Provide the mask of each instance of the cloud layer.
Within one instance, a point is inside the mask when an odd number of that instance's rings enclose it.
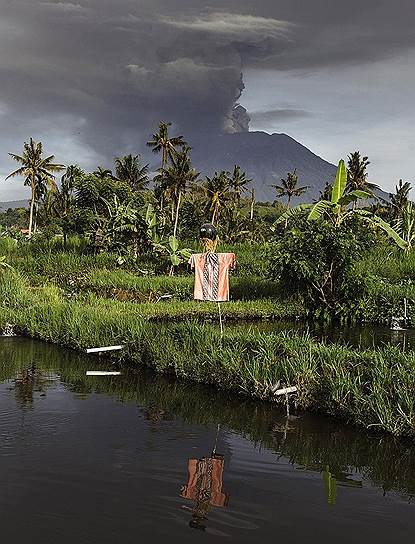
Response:
[[[347,68],[376,62],[382,68],[382,62],[406,53],[415,46],[414,9],[410,0],[329,2],[325,0],[258,0],[255,4],[247,0],[141,0],[80,0],[76,1],[0,0],[0,119],[2,128],[0,166],[0,178],[9,172],[11,165],[5,152],[20,150],[23,142],[31,136],[43,140],[48,151],[55,152],[60,160],[66,162],[78,161],[88,168],[100,162],[109,162],[115,154],[140,150],[160,119],[173,121],[177,129],[191,139],[193,133],[221,131],[230,111],[244,89],[244,74],[260,69],[275,72],[278,85],[278,74],[297,73],[299,85],[306,85],[307,77],[320,71],[329,80]],[[252,103],[254,125],[269,129],[271,118],[282,127],[284,122],[309,115],[301,103],[291,104],[288,98],[288,105]],[[4,195],[0,186],[0,199]]]

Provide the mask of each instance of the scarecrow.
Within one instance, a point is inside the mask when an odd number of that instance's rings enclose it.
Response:
[[[213,224],[208,223],[201,225],[200,232],[200,237],[203,249],[203,253],[193,254],[189,260],[189,264],[195,272],[194,295],[195,300],[218,302],[219,315],[221,334],[223,334],[223,330],[220,303],[229,300],[229,271],[235,269],[236,263],[236,257],[234,253],[217,253],[216,251],[218,240],[217,231]]]

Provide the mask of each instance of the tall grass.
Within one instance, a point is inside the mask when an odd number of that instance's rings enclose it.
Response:
[[[390,283],[397,283],[401,281],[410,280],[415,281],[415,250],[407,253],[389,245],[379,245],[366,253],[356,265],[356,270],[366,277],[373,276],[386,280]]]
[[[102,299],[89,295],[83,300],[67,301],[56,286],[46,286],[32,290],[16,272],[5,272],[0,283],[0,325],[7,321],[30,336],[79,349],[100,345],[123,344],[127,347],[122,356],[131,363],[147,365],[162,373],[172,373],[179,377],[233,391],[250,397],[278,402],[273,389],[285,385],[298,386],[297,404],[302,407],[340,416],[347,420],[368,427],[385,430],[393,434],[415,436],[415,361],[413,353],[401,353],[398,348],[390,347],[360,351],[337,345],[327,345],[315,341],[311,336],[294,333],[263,333],[253,330],[226,330],[221,338],[218,324],[203,325],[192,320],[163,326],[159,321],[149,322],[148,317],[159,320],[163,315],[163,306],[169,309],[164,311],[171,317],[176,310],[181,318],[185,307],[189,318],[193,312],[200,316],[195,304],[179,303],[170,305],[156,304],[131,304]],[[239,306],[236,302],[228,306],[231,313]],[[209,312],[209,304],[199,306]],[[15,283],[15,295],[11,294]]]

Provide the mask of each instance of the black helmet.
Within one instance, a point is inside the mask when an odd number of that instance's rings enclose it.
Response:
[[[200,232],[200,238],[205,239],[216,240],[217,236],[217,231],[213,224],[209,223],[208,223],[201,225]]]

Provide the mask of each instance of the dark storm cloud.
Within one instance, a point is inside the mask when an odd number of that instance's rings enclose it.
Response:
[[[73,156],[84,144],[86,162],[91,157],[112,157],[115,153],[137,151],[161,118],[174,121],[180,131],[191,138],[192,133],[220,130],[228,113],[243,89],[243,71],[248,68],[267,67],[278,70],[310,70],[326,66],[335,69],[350,64],[389,57],[415,45],[413,9],[411,1],[352,0],[346,2],[315,0],[302,1],[296,0],[210,0],[75,0],[71,1],[0,0],[0,112],[3,146],[15,152],[29,136],[41,137],[53,149],[63,140],[68,152],[61,160],[74,160]],[[298,113],[278,109],[267,114],[287,118]]]
[[[7,30],[0,36],[1,50],[0,74],[2,82],[0,101],[8,107],[1,121],[17,126],[39,122],[41,127],[46,119],[51,123],[69,123],[78,139],[83,138],[86,144],[103,154],[113,153],[130,148],[137,149],[140,140],[145,139],[160,119],[172,119],[183,132],[221,130],[225,117],[242,90],[242,59],[236,43],[242,40],[256,48],[260,35],[269,38],[278,49],[285,40],[284,23],[259,17],[237,16],[232,22],[229,15],[223,14],[225,28],[218,34],[215,27],[221,16],[213,12],[208,18],[211,26],[192,27],[192,18],[183,23],[170,14],[172,5],[162,13],[163,5],[128,1],[106,2],[95,0],[79,2],[32,2],[2,2],[2,28]]]

